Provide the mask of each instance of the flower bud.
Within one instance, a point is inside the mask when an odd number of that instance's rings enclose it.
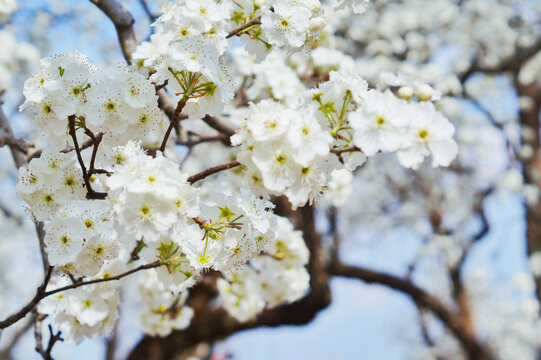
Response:
[[[326,24],[324,20],[320,17],[316,18],[310,19],[310,31],[315,32],[322,31],[325,27]]]
[[[413,89],[409,86],[405,85],[405,86],[400,87],[398,91],[398,94],[401,99],[408,100],[414,95],[414,93]]]
[[[433,95],[433,90],[431,86],[427,84],[422,84],[424,85],[421,85],[416,88],[416,92],[419,99],[419,100],[423,101],[427,101],[431,99]]]

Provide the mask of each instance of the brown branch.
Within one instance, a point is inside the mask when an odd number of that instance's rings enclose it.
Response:
[[[160,260],[156,260],[156,261],[146,264],[140,266],[115,276],[110,277],[77,282],[69,285],[48,291],[45,290],[52,274],[53,267],[50,266],[44,281],[40,287],[39,286],[33,299],[19,311],[0,322],[0,329],[4,329],[23,318],[25,316],[43,299],[54,294],[87,285],[100,283],[119,280],[123,278],[139,271],[159,267],[165,263]]]
[[[50,266],[49,265],[48,258],[47,254],[45,250],[45,244],[44,239],[45,235],[44,224],[43,222],[38,222],[35,224],[36,232],[37,232],[41,255],[44,274],[47,274],[47,272]]]
[[[216,173],[236,167],[241,165],[242,164],[237,161],[234,161],[227,163],[214,167],[209,168],[194,175],[189,177],[187,180],[188,183],[192,184],[207,177]]]
[[[13,134],[9,134],[5,129],[0,129],[0,147],[6,146],[6,145],[24,154],[26,154],[29,149],[31,145],[27,143],[24,139],[18,138],[13,137]]]
[[[181,100],[179,101],[175,110],[172,117],[171,118],[170,123],[167,129],[160,147],[160,151],[163,153],[165,149],[168,139],[171,133],[173,128],[175,128],[180,117],[181,112],[188,100],[188,97],[183,96]]]
[[[71,115],[68,117],[69,127],[69,133],[72,138],[74,145],[75,153],[76,151],[78,161],[82,171],[83,177],[84,182],[87,190],[86,199],[95,199],[102,200],[106,198],[107,194],[102,192],[97,192],[93,190],[90,182],[90,178],[91,174],[87,171],[86,167],[82,158],[80,147],[79,148],[76,132],[75,115]],[[94,160],[97,149],[97,145],[99,145],[98,141],[94,146],[93,151],[92,160]],[[92,165],[90,170],[93,170],[93,161],[91,161]],[[98,139],[94,138],[93,140],[95,141]]]
[[[90,141],[91,139],[92,141],[93,146],[92,151],[90,163],[90,166],[88,170],[88,176],[90,177],[94,174],[100,173],[104,173],[109,174],[107,171],[95,168],[95,162],[97,155],[97,151],[100,144],[102,140],[104,133],[101,132],[96,135],[91,131],[87,128],[85,130],[85,134],[90,137]]]
[[[35,349],[40,355],[43,350],[43,346],[42,325],[43,321],[47,316],[47,314],[36,314],[36,316],[34,322],[34,336],[36,344]]]
[[[488,233],[489,229],[488,221],[483,208],[484,200],[493,192],[493,188],[489,188],[478,195],[473,207],[473,211],[479,216],[481,223],[481,228],[473,237],[471,241],[464,248],[461,257],[455,266],[450,269],[450,276],[453,287],[453,295],[458,305],[460,312],[462,324],[471,336],[475,335],[472,316],[467,291],[463,285],[462,276],[464,265],[472,247],[478,241],[484,237]]]
[[[40,158],[43,152],[43,149],[39,149],[34,152],[28,156],[27,161],[28,162],[35,158]],[[89,139],[80,144],[80,149],[81,151],[88,148],[92,146],[94,142],[92,139]],[[76,149],[72,146],[67,146],[60,150],[60,152],[66,154]]]
[[[32,300],[19,311],[0,322],[0,329],[4,329],[18,321],[23,318],[37,305],[40,300],[44,298],[46,293],[45,290],[50,280],[53,269],[52,265],[48,270],[42,284],[38,287],[35,295]]]
[[[226,39],[230,38],[234,36],[240,36],[245,31],[249,28],[256,25],[260,25],[261,23],[261,17],[259,17],[247,23],[242,25],[231,31],[230,31],[226,37]]]
[[[157,16],[153,14],[148,5],[146,0],[139,0],[140,3],[147,16],[148,17],[150,22],[153,23],[157,18]]]
[[[189,139],[187,141],[179,139],[180,138],[175,139],[175,144],[190,147],[192,147],[198,144],[204,143],[208,142],[219,141],[223,142],[228,140],[227,136],[223,134],[220,134],[212,136],[208,136],[197,134],[188,133],[188,137]],[[197,139],[193,140],[192,141],[191,137],[196,135]]]
[[[458,76],[459,81],[463,84],[476,72],[480,72],[492,74],[510,71],[517,73],[519,72],[521,67],[534,55],[541,50],[541,37],[531,47],[523,48],[517,47],[512,56],[505,60],[494,66],[486,66],[481,64],[477,58],[473,59],[471,66],[464,72]]]
[[[331,153],[338,154],[354,152],[361,152],[363,151],[359,148],[355,146],[351,147],[341,148],[332,148],[330,151]]]
[[[533,102],[532,106],[524,107],[519,107],[519,119],[521,128],[531,130],[522,132],[521,137],[521,144],[531,146],[533,151],[533,156],[523,157],[519,157],[521,164],[525,184],[533,185],[540,189],[541,187],[541,141],[539,117],[541,110],[541,86],[535,82],[531,84],[521,84],[518,77],[518,73],[513,73],[513,82],[519,97],[529,97]],[[535,203],[525,202],[527,233],[526,231],[527,249],[529,257],[533,254],[541,251],[541,201],[536,201]],[[541,276],[535,276],[536,290],[536,298],[541,301]]]
[[[435,297],[427,293],[412,283],[398,277],[363,268],[350,266],[339,263],[335,263],[331,268],[331,274],[344,277],[358,279],[368,283],[376,284],[380,284],[403,293],[410,296],[415,303],[432,312],[453,334],[460,342],[464,349],[470,360],[485,360],[492,359],[492,355],[488,351],[477,339],[471,336],[467,329],[465,329],[460,319],[456,314],[449,312],[447,308]]]
[[[40,248],[41,255],[44,269],[44,274],[46,274],[49,266],[45,250],[44,239],[45,234],[44,229],[43,231],[44,226],[42,222],[37,222],[36,227]],[[28,162],[25,155],[20,151],[12,146],[10,146],[10,150],[15,164],[18,169],[22,166],[25,166]],[[8,120],[3,112],[0,107],[0,129],[13,138],[13,133],[10,125]],[[2,99],[0,99],[0,106],[3,104]],[[0,92],[0,97],[2,94]]]
[[[134,21],[133,17],[127,9],[119,2],[115,0],[89,0],[104,12],[106,16],[110,18],[116,29],[123,56],[130,65],[132,62],[131,54],[135,51],[138,44],[135,35],[133,27]]]
[[[165,89],[160,89],[157,91],[158,99],[158,106],[165,114],[171,121],[172,119],[177,105],[174,101],[167,93]]]
[[[48,316],[43,314],[38,314],[36,318],[34,334],[36,342],[35,350],[41,355],[44,360],[53,360],[51,355],[52,349],[56,342],[63,341],[61,335],[61,331],[59,331],[55,334],[50,323],[48,326],[49,332],[50,334],[48,343],[47,348],[43,348],[42,331],[42,321]]]
[[[0,132],[1,130],[0,137],[2,133],[8,139],[6,144],[9,146],[11,153],[12,157],[17,168],[19,168],[27,164],[26,159],[25,152],[22,152],[20,148],[16,144],[15,138],[12,131],[11,127],[7,118],[0,108]],[[2,101],[0,99],[0,106],[2,105]]]
[[[183,85],[184,94],[177,104],[176,108],[170,120],[170,124],[165,133],[164,138],[160,147],[160,151],[163,153],[165,149],[168,140],[173,128],[176,128],[178,133],[179,129],[177,127],[178,122],[180,118],[182,109],[184,108],[190,98],[195,87],[199,80],[199,75],[195,75],[192,79],[191,74],[188,87],[186,90]]]
[[[11,359],[11,352],[17,344],[21,338],[30,328],[34,323],[36,315],[34,315],[19,329],[16,332],[11,339],[0,352],[0,360],[6,360]]]
[[[221,133],[229,137],[233,135],[236,131],[235,129],[223,123],[215,117],[214,117],[207,115],[203,118],[203,120],[207,125]]]
[[[45,292],[43,298],[47,297],[56,293],[92,284],[119,280],[123,278],[139,271],[158,267],[163,264],[161,260],[156,260],[156,261],[146,264],[140,266],[115,276],[78,282],[73,284]]]

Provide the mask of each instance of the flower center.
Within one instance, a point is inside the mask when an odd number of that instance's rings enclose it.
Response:
[[[276,162],[278,162],[280,164],[284,164],[287,160],[286,156],[282,154],[278,154],[275,158]]]

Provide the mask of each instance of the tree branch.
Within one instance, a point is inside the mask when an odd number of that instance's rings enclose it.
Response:
[[[179,120],[181,113],[182,110],[186,104],[188,100],[189,96],[189,92],[187,92],[188,96],[183,96],[179,102],[178,103],[172,116],[170,120],[170,123],[167,129],[160,147],[160,151],[163,153],[165,149],[168,139],[171,133],[173,128],[175,128],[175,127]]]
[[[229,137],[233,135],[236,131],[235,129],[223,123],[218,119],[215,117],[211,117],[213,116],[206,115],[203,119],[203,120],[207,125],[221,133]]]
[[[517,47],[515,51],[511,57],[494,66],[486,66],[481,64],[477,58],[473,60],[471,65],[465,72],[458,76],[459,81],[463,84],[468,80],[470,76],[477,72],[490,73],[500,73],[510,71],[517,73],[525,62],[526,62],[541,49],[541,38],[539,38],[531,47],[523,48]]]
[[[362,150],[356,146],[352,146],[354,147],[338,148],[332,148],[330,151],[331,153],[338,154],[354,152],[362,152]]]
[[[469,333],[465,328],[457,315],[450,313],[437,298],[425,292],[410,282],[394,276],[367,269],[345,265],[340,263],[334,263],[330,270],[332,275],[358,279],[368,283],[380,284],[399,291],[410,296],[415,303],[432,312],[454,335],[459,340],[468,356],[472,360],[486,360],[493,359],[488,350],[473,337]]]
[[[61,331],[59,331],[55,334],[50,323],[48,326],[49,332],[50,334],[48,343],[47,348],[43,348],[42,329],[42,321],[48,316],[43,314],[38,314],[35,321],[35,325],[34,334],[36,342],[35,350],[41,355],[44,360],[53,360],[51,353],[53,347],[57,341],[63,341],[61,335]]]
[[[146,0],[139,0],[140,3],[147,16],[148,17],[150,22],[153,23],[157,18],[157,16],[153,14],[148,5]]]
[[[0,321],[0,329],[4,329],[23,318],[36,306],[41,299],[45,297],[45,290],[50,280],[53,271],[53,267],[49,267],[46,274],[45,278],[42,284],[38,287],[35,295],[32,300],[19,311],[16,313],[10,316],[6,319],[4,321]]]
[[[100,283],[119,280],[123,278],[139,271],[158,267],[164,264],[160,259],[155,261],[138,267],[112,277],[89,280],[75,283],[49,291],[45,291],[47,285],[50,279],[53,267],[49,267],[46,278],[43,283],[38,289],[33,299],[19,311],[3,321],[0,321],[0,329],[6,328],[24,317],[43,299],[51,295],[64,291],[77,288],[83,286]]]
[[[26,165],[26,156],[24,151],[22,151],[18,143],[13,134],[11,127],[7,118],[4,113],[0,107],[0,137],[3,136],[4,144],[2,144],[2,138],[0,138],[0,146],[4,145],[8,145],[10,149],[12,157],[17,168],[19,168]],[[2,105],[2,101],[0,98],[0,106]]]
[[[230,38],[234,36],[238,36],[242,35],[244,31],[245,31],[253,26],[260,25],[261,23],[261,17],[258,17],[253,20],[247,23],[242,25],[231,31],[230,31],[226,37],[226,39]]]
[[[187,180],[188,183],[192,184],[207,177],[216,173],[236,167],[241,165],[242,164],[237,161],[234,161],[227,163],[214,167],[209,168],[194,175],[189,177]]]
[[[35,319],[35,315],[31,318],[18,330],[16,332],[12,338],[0,352],[0,359],[2,360],[6,360],[11,359],[11,352],[21,338],[30,328],[34,323]]]
[[[92,157],[90,171],[87,171],[86,167],[82,158],[81,151],[80,146],[79,148],[76,132],[75,115],[71,115],[68,117],[69,125],[69,134],[72,138],[74,144],[74,148],[76,152],[78,161],[82,171],[84,181],[87,191],[86,199],[94,199],[101,200],[106,199],[107,193],[99,192],[93,190],[90,181],[91,172],[95,171],[94,170],[93,167],[97,149],[97,147],[102,138],[100,136],[99,141],[95,136],[91,137],[94,144]]]
[[[129,11],[119,2],[115,0],[89,0],[104,12],[106,16],[110,18],[114,25],[116,30],[123,55],[129,65],[132,63],[132,59],[131,55],[135,50],[137,46],[137,41],[135,37],[135,33],[133,28],[134,20]]]
[[[188,140],[186,141],[179,139],[180,138],[175,139],[175,144],[190,147],[192,147],[198,144],[203,143],[216,141],[220,141],[222,142],[227,141],[228,137],[224,134],[220,134],[212,136],[207,136],[188,132]],[[197,139],[192,140],[191,137],[196,135]]]
[[[44,298],[57,293],[68,290],[77,288],[83,286],[100,283],[119,280],[123,278],[139,271],[158,267],[164,264],[160,260],[156,260],[156,261],[143,265],[125,272],[118,275],[105,278],[96,279],[85,281],[79,282],[49,291],[45,292],[42,298]]]

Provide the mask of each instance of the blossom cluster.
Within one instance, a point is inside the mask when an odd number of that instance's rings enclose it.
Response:
[[[319,0],[290,1],[286,0],[272,0],[268,7],[261,8],[261,28],[262,32],[260,40],[271,45],[293,50],[301,47],[317,38],[318,34],[325,26],[325,22],[321,8],[321,4]]]
[[[78,126],[96,133],[103,133],[104,143],[112,145],[123,145],[129,140],[140,140],[146,134],[156,129],[162,120],[162,114],[159,110],[154,86],[145,77],[125,66],[115,68],[101,69],[89,63],[86,56],[77,52],[69,52],[41,60],[40,71],[26,81],[23,92],[26,99],[21,109],[30,108],[35,115],[34,120],[41,129],[55,150],[63,147],[72,141],[69,136],[69,117],[75,117]]]
[[[54,315],[52,323],[55,328],[62,332],[63,337],[66,342],[78,344],[86,338],[94,338],[103,334],[111,333],[119,317],[118,306],[120,302],[120,297],[116,287],[106,283],[103,284],[98,284],[62,291],[55,294],[43,300],[38,307],[38,311],[43,314],[49,314]],[[68,281],[60,278],[55,285],[56,289],[64,285],[68,285]]]
[[[42,154],[40,158],[32,159],[28,165],[20,168],[18,175],[18,181],[16,187],[19,197],[26,201],[33,216],[39,221],[44,221],[49,219],[54,216],[59,209],[63,206],[74,200],[81,200],[85,198],[85,192],[83,186],[83,178],[79,167],[75,158],[75,153],[68,154],[47,151]]]
[[[109,202],[94,202],[83,200],[74,200],[58,210],[54,217],[44,226],[46,234],[44,239],[50,264],[60,266],[65,271],[77,277],[96,275],[107,261],[115,259],[118,255],[121,243],[117,240],[111,215]]]
[[[458,147],[453,139],[454,127],[431,103],[409,95],[408,100],[402,99],[389,91],[384,92],[374,89],[368,90],[367,82],[357,76],[344,72],[331,72],[329,81],[323,83],[317,88],[302,93],[295,108],[272,100],[263,100],[251,105],[249,113],[240,130],[232,138],[232,143],[240,146],[237,158],[245,167],[245,175],[249,182],[257,187],[265,194],[285,194],[295,208],[313,200],[327,188],[333,171],[345,167],[351,170],[362,164],[365,160],[379,152],[396,152],[401,165],[410,168],[418,168],[426,156],[432,155],[432,166],[448,166],[457,155]],[[338,152],[340,157],[335,156],[332,151]]]
[[[127,145],[111,148],[104,152],[103,167],[112,174],[104,180],[113,209],[116,221],[123,231],[148,244],[157,242],[163,234],[169,234],[174,238],[184,238],[184,228],[194,221],[190,219],[199,215],[199,202],[198,191],[186,182],[188,175],[179,170],[178,165],[158,152],[155,157],[148,156],[139,144],[130,141]]]
[[[152,336],[166,336],[173,330],[182,330],[189,326],[194,313],[193,308],[184,305],[189,292],[184,292],[172,291],[164,285],[157,276],[156,271],[148,271],[143,273],[139,280],[139,291],[142,304],[139,316],[140,323],[146,333]]]
[[[285,106],[271,100],[264,100],[250,107],[250,116],[243,127],[232,139],[233,144],[242,145],[237,158],[246,168],[245,173],[251,184],[262,186],[271,193],[278,194],[285,194],[295,208],[304,205],[309,197],[313,197],[320,193],[328,180],[329,166],[328,156],[332,139],[330,135],[321,128],[313,113],[305,113]]]
[[[25,82],[23,109],[30,108],[35,114],[34,119],[52,145],[19,170],[17,190],[36,220],[45,222],[44,246],[49,263],[64,277],[54,278],[58,286],[91,279],[103,279],[144,269],[138,284],[141,303],[140,323],[148,334],[163,336],[188,327],[194,311],[185,304],[189,290],[211,269],[223,273],[217,284],[222,304],[237,321],[248,321],[267,308],[300,299],[309,287],[309,275],[305,267],[310,257],[301,233],[285,218],[275,216],[269,195],[286,195],[294,209],[314,201],[328,189],[338,195],[335,203],[346,202],[352,171],[378,152],[394,152],[402,166],[415,169],[431,154],[433,166],[448,166],[457,154],[453,125],[435,109],[433,93],[421,85],[412,92],[404,85],[392,91],[370,90],[367,82],[350,70],[330,71],[328,80],[309,90],[297,77],[300,71],[291,64],[303,64],[298,58],[286,61],[285,55],[314,43],[325,24],[319,0],[226,1],[204,0],[179,0],[165,6],[163,14],[154,23],[155,33],[134,52],[135,66],[101,69],[89,63],[86,56],[73,52],[42,59],[40,71]],[[169,132],[182,113],[193,120],[229,111],[233,122],[243,118],[241,127],[231,138],[243,178],[235,187],[197,187],[171,153],[142,146],[143,136],[156,131],[164,116],[158,106],[156,92],[164,85],[177,102]],[[54,315],[53,323],[74,342],[109,331],[118,316],[119,284],[108,283],[61,292],[50,298],[39,310]],[[245,95],[254,102],[231,108],[235,88],[224,63],[231,37],[237,35],[248,45],[231,50],[239,74],[246,79],[256,77]],[[349,63],[353,59],[339,56],[323,63],[306,56],[309,66],[325,73],[337,62]],[[356,12],[363,12],[366,1],[338,1],[337,8],[352,6]],[[91,138],[84,147],[77,143],[76,130]],[[236,34],[227,32],[241,25]]]
[[[201,117],[207,114],[213,115],[218,114],[222,111],[225,103],[232,99],[234,89],[227,72],[221,64],[221,58],[227,47],[227,36],[228,20],[231,6],[229,2],[217,2],[213,0],[188,0],[174,2],[165,8],[163,14],[154,22],[155,31],[148,42],[143,42],[137,49],[133,56],[140,66],[144,66],[154,71],[150,79],[157,84],[167,83],[168,87],[172,93],[182,97],[186,103],[184,111],[188,116],[196,118]]]
[[[266,247],[265,252],[252,259],[248,265],[236,271],[226,273],[226,279],[218,279],[217,284],[221,299],[226,310],[236,319],[242,322],[251,320],[265,308],[272,308],[283,303],[295,301],[303,296],[308,288],[309,275],[305,267],[309,258],[309,252],[303,240],[301,232],[293,230],[293,226],[286,218],[276,217],[278,233],[276,239]]]

